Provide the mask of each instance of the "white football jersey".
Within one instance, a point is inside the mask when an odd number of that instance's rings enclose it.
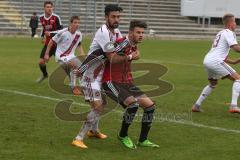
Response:
[[[115,29],[113,34],[110,30],[109,30],[106,24],[104,24],[99,28],[95,34],[94,38],[90,46],[90,51],[89,49],[88,55],[82,64],[81,68],[82,68],[87,71],[85,71],[84,76],[86,76],[93,80],[101,81],[103,72],[104,70],[104,64],[106,60],[105,53],[108,52],[106,47],[109,42],[115,42],[117,38],[122,38],[122,36],[119,30],[120,29]]]
[[[205,60],[212,61],[224,61],[227,57],[229,53],[230,47],[234,45],[238,44],[236,37],[236,34],[232,31],[228,29],[225,29],[217,33],[215,40],[214,38],[214,41],[211,50],[209,51],[205,57]]]
[[[65,28],[61,30],[57,32],[57,33],[52,39],[57,45],[56,54],[55,52],[55,57],[56,61],[62,60],[60,61],[66,62],[75,57],[76,57],[74,53],[76,48],[82,40],[82,35],[80,31],[78,30],[73,34],[70,32],[68,28]]]
[[[90,54],[99,49],[103,49],[104,52],[106,52],[105,47],[107,43],[112,42],[116,42],[114,41],[118,38],[121,38],[122,36],[119,30],[120,29],[115,29],[113,34],[110,30],[109,30],[106,24],[103,25],[98,29],[92,42],[90,46],[90,48],[88,54]]]

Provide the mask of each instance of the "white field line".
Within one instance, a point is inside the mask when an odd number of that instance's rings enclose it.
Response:
[[[211,126],[198,123],[195,123],[191,121],[179,121],[168,119],[161,121],[163,122],[167,122],[179,124],[191,126],[195,127],[211,129],[213,130],[226,132],[231,133],[235,133],[239,134],[240,132],[240,130],[231,129],[214,126]],[[63,100],[61,99],[51,97],[38,95],[30,93],[26,93],[26,92],[12,90],[2,89],[0,87],[0,91],[2,92],[25,96],[32,97],[40,99],[44,99],[52,101],[56,101],[58,102]],[[89,105],[82,103],[72,103],[74,104],[86,107],[89,107]],[[122,113],[124,112],[118,110],[114,110],[114,112],[123,114]]]
[[[182,120],[166,119],[159,119],[160,121],[158,122],[167,122],[179,124],[191,126],[201,128],[205,128],[219,131],[228,132],[240,134],[240,130],[237,130],[228,128],[224,128],[215,126],[211,126],[198,123],[194,123],[193,121],[189,120]],[[117,113],[123,114],[122,113],[124,112],[117,110],[113,110]],[[142,118],[142,114],[138,114],[137,116],[141,116]],[[155,120],[158,121],[158,119]]]
[[[0,91],[14,94],[25,96],[32,97],[36,98],[49,100],[59,102],[64,100],[65,99],[60,99],[51,97],[38,95],[30,93],[28,93],[20,91],[13,90],[1,89],[0,87]],[[85,107],[89,107],[89,105],[83,103],[79,103],[73,102],[74,105],[79,105]]]

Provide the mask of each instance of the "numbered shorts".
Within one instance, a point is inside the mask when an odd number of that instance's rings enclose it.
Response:
[[[204,66],[208,75],[208,79],[220,79],[233,74],[237,72],[230,66],[224,62],[206,62],[205,61]]]
[[[108,82],[104,82],[102,85],[103,89],[105,93],[106,94],[112,99],[123,106],[125,108],[124,102],[127,98],[132,96],[136,98],[141,96],[144,95],[144,92],[143,92],[137,87],[133,84],[131,83],[120,83],[109,81]]]
[[[101,91],[101,85],[102,85],[100,81],[96,80],[91,80],[90,78],[83,76],[81,82],[81,87],[82,87],[85,98],[85,101],[93,102],[94,101],[102,100]]]

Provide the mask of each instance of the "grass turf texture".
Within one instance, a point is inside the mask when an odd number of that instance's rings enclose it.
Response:
[[[112,112],[102,118],[100,125],[100,129],[110,137],[106,140],[84,139],[89,148],[84,151],[70,145],[71,141],[76,135],[81,125],[81,122],[68,122],[60,120],[54,115],[55,101],[26,96],[0,91],[0,160],[11,160],[15,159],[22,160],[42,159],[61,160],[69,159],[74,160],[82,160],[86,159],[91,160],[99,159],[110,160],[114,159],[135,160],[147,159],[156,160],[160,159],[183,160],[189,159],[206,160],[211,160],[215,159],[222,160],[238,159],[240,157],[237,153],[240,141],[240,133],[226,132],[217,129],[205,128],[165,121],[155,121],[149,135],[150,140],[160,145],[160,149],[140,148],[136,150],[130,150],[123,147],[117,139],[117,135],[120,125],[121,114]],[[174,85],[174,91],[164,96],[154,98],[157,105],[157,114],[168,115],[184,114],[191,118],[192,122],[211,126],[215,126],[228,129],[240,130],[240,115],[233,115],[227,112],[228,108],[224,103],[230,102],[232,82],[227,81],[220,81],[219,86],[207,99],[202,106],[205,112],[200,114],[196,113],[191,115],[189,111],[192,105],[198,97],[203,87],[207,84],[206,75],[202,66],[202,61],[205,54],[211,45],[211,41],[168,41],[146,40],[140,47],[142,61],[154,62],[162,64],[168,68],[168,73],[161,78],[170,82]],[[42,46],[39,39],[18,38],[0,38],[0,89],[15,90],[34,94],[62,99],[70,98],[83,103],[83,98],[78,98],[67,95],[59,94],[50,89],[46,80],[41,84],[36,84],[35,81],[40,74],[37,63],[40,51]],[[138,138],[140,130],[140,122],[134,122],[129,131],[129,136],[136,142]],[[53,59],[47,65],[50,74],[57,66]],[[76,112],[87,109],[79,106],[73,106],[72,110]],[[83,43],[85,50],[87,51],[90,41],[88,38]],[[239,71],[240,67],[234,66],[235,69]],[[232,55],[237,58],[237,53]]]

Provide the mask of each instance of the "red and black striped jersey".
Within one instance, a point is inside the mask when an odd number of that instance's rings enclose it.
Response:
[[[132,83],[133,81],[133,79],[131,71],[131,62],[133,61],[126,61],[121,63],[117,63],[113,64],[108,61],[105,66],[104,72],[102,81],[105,82],[111,81],[121,83]],[[137,46],[135,46],[131,45],[127,37],[122,37],[124,38],[117,39],[115,43],[116,43],[115,50],[116,51],[118,55],[128,55],[132,53],[133,52],[137,51]]]
[[[50,17],[47,18],[45,15],[46,14],[42,14],[39,19],[40,19],[41,25],[42,23],[43,28],[41,36],[44,37],[44,35],[46,31],[51,32],[56,31],[62,29],[62,25],[61,20],[59,16],[53,13]],[[46,37],[46,40],[45,44],[46,46],[49,42],[51,38],[52,37]]]

